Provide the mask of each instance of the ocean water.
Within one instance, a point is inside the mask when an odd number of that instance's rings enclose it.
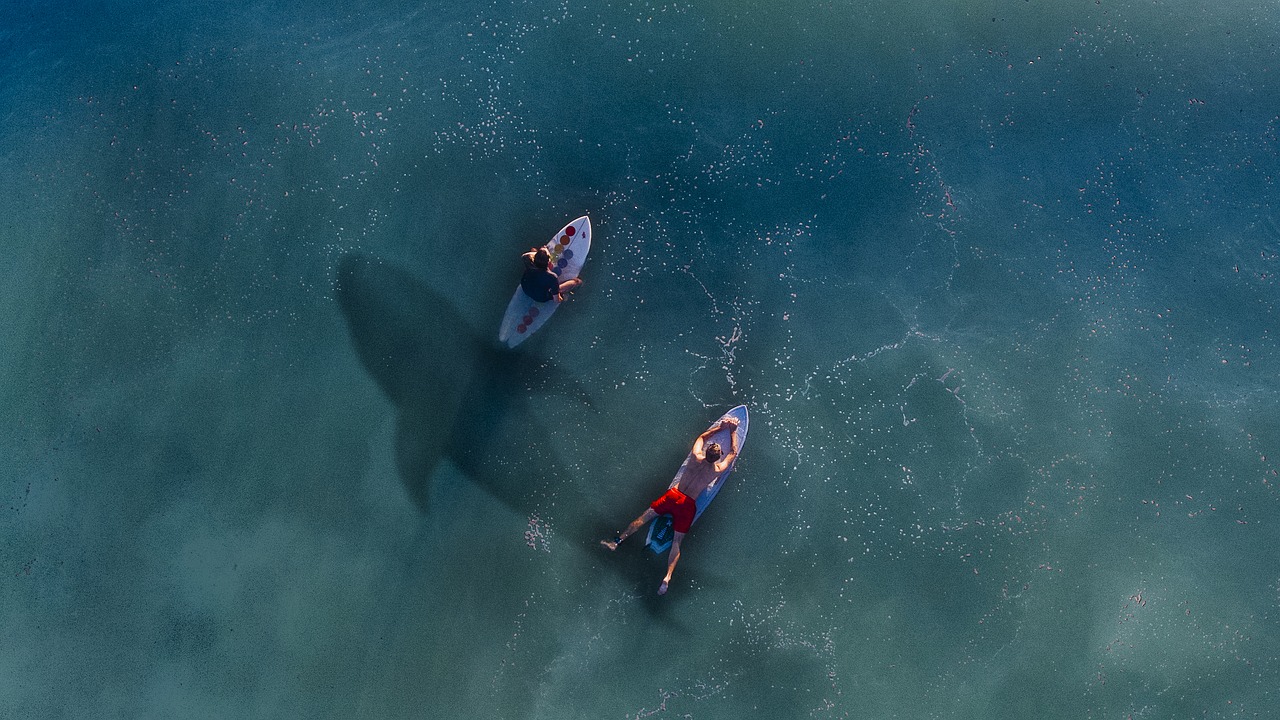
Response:
[[[1273,3],[1117,0],[937,2],[384,2],[10,2],[0,10],[0,716],[19,718],[1275,718],[1280,672],[1280,348],[1277,333],[1280,11]],[[688,537],[668,595],[655,595],[665,564],[630,541],[613,555],[599,547],[665,487],[698,432],[734,404],[748,404],[753,427],[730,483]],[[583,288],[516,353],[498,350],[495,330],[520,273],[518,255],[582,213],[596,230]]]

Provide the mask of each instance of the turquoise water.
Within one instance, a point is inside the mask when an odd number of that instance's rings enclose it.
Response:
[[[38,718],[742,718],[1273,718],[1280,673],[1280,438],[1277,321],[1280,14],[1267,2],[711,2],[253,3],[8,3],[0,11],[0,484],[5,499],[0,550],[0,716]],[[698,431],[738,402],[751,407],[753,430],[730,484],[688,537],[668,596],[655,595],[664,565],[629,542],[614,556],[598,547],[665,487]],[[497,323],[519,276],[518,254],[583,213],[596,231],[583,289],[518,353],[496,350]]]

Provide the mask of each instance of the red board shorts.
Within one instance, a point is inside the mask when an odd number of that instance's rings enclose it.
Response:
[[[689,532],[696,515],[696,502],[675,488],[670,488],[658,499],[651,503],[650,508],[660,515],[671,515],[673,519],[673,529],[683,534]]]

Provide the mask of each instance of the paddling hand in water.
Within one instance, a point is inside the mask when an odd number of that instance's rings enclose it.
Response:
[[[525,267],[525,272],[521,279],[521,287],[526,294],[536,302],[563,301],[565,292],[571,291],[582,285],[582,279],[576,278],[562,282],[550,267],[550,254],[545,247],[532,249],[521,256]]]
[[[702,492],[715,483],[722,472],[732,465],[738,451],[737,422],[729,417],[698,436],[693,446],[692,453],[697,462],[687,468],[676,485],[670,488],[612,540],[602,540],[601,545],[614,552],[621,542],[660,515],[671,515],[673,519],[673,538],[668,558],[667,572],[658,589],[658,595],[666,594],[675,567],[680,557],[682,540],[691,527],[697,512],[695,500]],[[724,455],[718,443],[706,443],[706,440],[721,429],[730,430],[730,451]]]

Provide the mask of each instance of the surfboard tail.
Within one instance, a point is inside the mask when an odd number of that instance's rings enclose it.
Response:
[[[671,516],[663,515],[655,519],[650,525],[646,540],[646,545],[655,555],[659,555],[669,549],[672,545],[674,536],[673,523]]]

